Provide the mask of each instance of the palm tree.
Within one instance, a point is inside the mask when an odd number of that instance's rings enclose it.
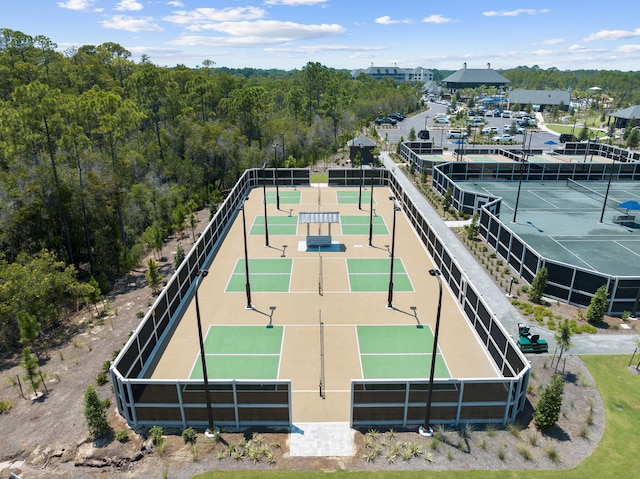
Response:
[[[571,323],[569,319],[566,318],[559,324],[557,332],[555,335],[555,339],[557,343],[560,347],[560,352],[557,360],[556,367],[556,372],[557,372],[560,361],[565,350],[571,347],[571,339],[573,332],[571,327]]]

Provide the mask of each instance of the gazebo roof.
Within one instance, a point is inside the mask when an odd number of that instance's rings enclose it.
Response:
[[[349,141],[349,146],[352,147],[375,147],[376,145],[375,141],[374,141],[370,139],[364,135],[361,135]]]
[[[616,118],[629,119],[634,118],[638,120],[640,117],[640,105],[636,105],[620,110],[618,110],[608,115]]]
[[[334,223],[340,223],[340,216],[339,212],[300,212],[298,215],[298,224]]]

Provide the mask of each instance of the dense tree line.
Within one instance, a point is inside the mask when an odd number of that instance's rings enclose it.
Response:
[[[332,154],[379,114],[393,111],[412,112],[419,106],[419,85],[351,79],[348,73],[311,62],[295,71],[215,69],[213,61],[206,60],[201,68],[157,67],[145,56],[136,64],[128,51],[117,44],[87,45],[60,53],[51,39],[2,28],[0,38],[0,272],[0,350],[17,347],[20,340],[17,324],[21,310],[33,315],[43,330],[53,325],[65,315],[59,310],[42,309],[18,291],[33,289],[37,278],[17,271],[29,270],[35,258],[47,258],[46,266],[34,271],[74,281],[63,292],[56,288],[54,306],[69,306],[91,295],[84,287],[95,276],[102,292],[108,292],[113,280],[130,271],[140,260],[145,249],[157,248],[171,232],[183,230],[197,208],[216,205],[245,169],[277,160],[280,166],[304,167]]]

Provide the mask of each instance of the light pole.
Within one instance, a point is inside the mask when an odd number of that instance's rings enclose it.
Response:
[[[199,344],[203,375],[208,422],[208,426],[204,433],[206,437],[211,438],[215,437],[220,431],[214,426],[212,409],[210,395],[208,377],[205,354],[201,320],[199,306],[198,293],[198,289],[203,278],[207,276],[209,270],[200,270],[196,276],[195,295],[195,301],[197,324],[199,339]]]
[[[276,201],[277,209],[279,212],[280,208],[279,190],[278,179],[278,172],[277,153],[277,149],[278,145],[275,141],[273,145],[274,153],[274,163],[275,173],[274,180],[276,188]]]
[[[362,151],[363,151],[362,145],[360,142],[359,147],[360,160],[359,163],[360,174],[359,195],[359,202],[358,204],[359,210],[362,210],[362,198],[363,176],[363,171],[362,167],[363,159],[363,155]]]
[[[436,269],[429,270],[429,274],[436,277],[438,281],[439,293],[436,321],[435,327],[433,348],[430,369],[430,373],[428,393],[425,418],[424,424],[419,429],[419,433],[424,436],[433,436],[433,431],[430,425],[431,403],[432,403],[433,385],[437,355],[437,349],[442,301],[442,287],[441,272]]]
[[[391,251],[390,272],[389,281],[388,296],[388,300],[387,309],[393,309],[393,303],[392,305],[393,295],[393,279],[394,261],[395,241],[396,219],[396,214],[400,209],[396,203],[396,199],[394,196],[390,196],[389,199],[394,202],[393,209],[393,215],[392,238]]]
[[[506,296],[510,298],[512,297],[512,290],[513,284],[515,280],[515,277],[511,276],[510,279],[510,283],[508,292]]]
[[[269,246],[268,228],[267,209],[266,183],[266,162],[262,165],[263,179],[263,194],[264,212],[265,234],[265,246]]]
[[[604,215],[609,192],[614,170],[615,164],[616,156],[613,156],[612,161],[613,159],[612,164],[605,195],[603,202],[603,205],[599,223],[602,223]]]
[[[245,286],[247,302],[246,309],[253,309],[251,301],[251,295],[249,273],[248,248],[247,250],[247,237],[246,224],[244,204],[246,198],[244,198],[240,207],[239,208],[242,212],[243,230],[244,246],[245,268],[245,275],[246,279]]]
[[[523,174],[523,166],[526,161],[526,155],[524,151],[523,151],[520,165],[519,174],[519,180],[517,193],[515,206],[514,209],[514,215],[512,221],[512,223],[516,223],[517,212],[518,208],[519,201],[521,189]]]
[[[370,200],[370,214],[369,237],[369,247],[372,247],[373,223],[373,207],[374,185],[374,171],[375,170],[371,169],[372,173],[371,177]]]

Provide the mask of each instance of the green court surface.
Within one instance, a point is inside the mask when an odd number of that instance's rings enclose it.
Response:
[[[370,219],[372,219],[373,227],[373,234],[390,234],[385,224],[382,216],[374,215],[372,218],[368,215],[354,216],[341,216],[340,221],[341,223],[342,233],[346,235],[357,234],[363,235],[369,233],[370,223]]]
[[[300,204],[301,198],[301,191],[291,191],[285,190],[280,192],[279,190],[280,204]],[[266,194],[267,204],[277,204],[277,193],[272,187]]]
[[[295,235],[297,232],[297,216],[292,216],[284,215],[282,216],[267,216],[268,230],[269,234],[276,235]],[[254,221],[253,225],[251,226],[249,234],[252,235],[265,235],[264,220],[264,216],[257,216]]]
[[[361,192],[357,191],[337,191],[337,200],[338,204],[358,204],[359,200],[363,205],[369,205],[371,201],[371,193],[370,189],[364,189],[363,187],[361,200],[359,197]],[[375,205],[375,193],[373,199]]]
[[[288,292],[289,290],[293,260],[289,258],[279,258],[277,259],[249,259],[249,277],[251,290],[257,292]],[[245,260],[239,258],[225,290],[227,292],[246,292]]]
[[[280,325],[269,328],[265,326],[210,326],[205,339],[205,353],[207,368],[208,379],[277,379],[284,328]],[[202,379],[202,364],[198,353],[190,375],[190,379]]]
[[[347,260],[347,268],[349,277],[350,289],[353,292],[381,292],[388,291],[389,283],[390,259],[374,259],[352,258]],[[400,258],[394,258],[394,264],[393,285],[394,291],[405,292],[410,292],[414,291],[409,277]]]
[[[410,326],[357,326],[357,334],[362,368],[363,378],[372,379],[429,378],[433,345],[433,337],[430,327]],[[442,354],[438,351],[435,367],[435,378],[447,378],[451,377]]]

